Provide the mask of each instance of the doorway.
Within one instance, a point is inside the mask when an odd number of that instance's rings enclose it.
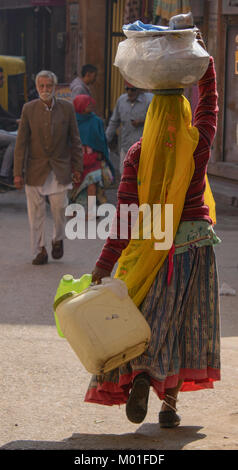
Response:
[[[227,47],[226,70],[226,80],[225,103],[225,121],[224,144],[224,161],[238,165],[238,24],[228,26],[227,33]]]
[[[117,100],[120,95],[125,92],[124,85],[124,80],[120,73],[118,68],[113,65],[119,42],[126,39],[122,29],[124,22],[124,13],[126,0],[108,0],[107,5],[107,29],[106,52],[106,67],[105,74],[106,80],[104,102],[105,103],[104,112],[105,119],[108,120],[111,115]]]

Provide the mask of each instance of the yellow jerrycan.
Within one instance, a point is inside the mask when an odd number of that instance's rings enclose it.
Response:
[[[82,292],[78,294],[74,292],[68,292],[54,302],[54,308],[63,334],[87,371],[93,374],[103,374],[112,370],[140,355],[146,350],[149,344],[151,336],[151,331],[149,326],[142,314],[129,296],[126,284],[121,280],[109,277],[102,279],[102,283],[98,285],[92,285]]]

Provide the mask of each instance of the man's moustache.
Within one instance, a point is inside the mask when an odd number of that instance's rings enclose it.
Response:
[[[53,93],[49,93],[45,92],[47,93],[42,93],[40,94],[40,98],[43,100],[47,100],[53,98],[54,94]]]

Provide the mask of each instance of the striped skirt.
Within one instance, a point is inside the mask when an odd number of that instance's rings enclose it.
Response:
[[[168,259],[157,275],[146,297],[140,307],[142,313],[151,327],[152,336],[148,349],[140,356],[126,364],[102,376],[92,376],[84,401],[106,405],[125,404],[128,398],[134,377],[139,373],[146,372],[150,377],[152,386],[158,397],[162,400],[166,389],[175,387],[180,379],[184,380],[181,391],[191,391],[208,388],[213,388],[213,382],[220,379],[220,329],[218,283],[215,255],[212,246],[192,247],[185,252],[174,256],[174,265],[173,274],[170,284],[167,283],[168,265]]]

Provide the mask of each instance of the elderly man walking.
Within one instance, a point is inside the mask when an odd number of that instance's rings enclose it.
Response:
[[[74,109],[71,103],[62,99],[58,99],[54,96],[57,77],[51,71],[40,71],[36,77],[36,87],[40,98],[26,103],[23,108],[16,142],[14,160],[14,182],[17,189],[25,188],[31,236],[32,253],[34,258],[31,264],[40,265],[48,263],[48,254],[46,249],[45,236],[46,196],[48,196],[54,223],[51,254],[54,259],[60,259],[63,255],[63,240],[65,236],[65,209],[68,203],[67,192],[72,183],[72,171],[75,182],[80,182],[81,172],[83,168],[82,148],[77,126]]]

